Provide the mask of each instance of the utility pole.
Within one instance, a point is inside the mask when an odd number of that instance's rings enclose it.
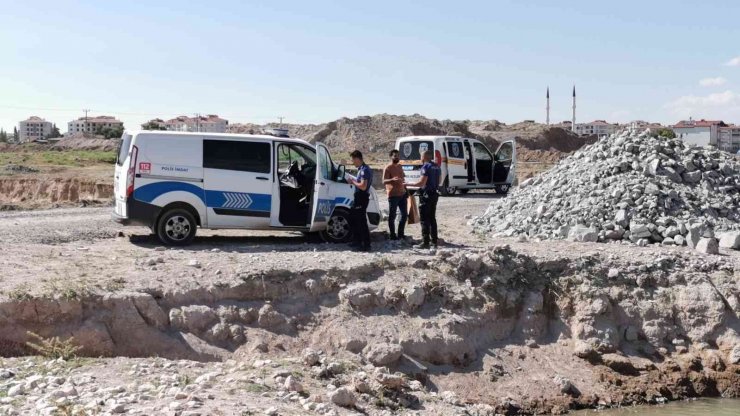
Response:
[[[195,113],[196,123],[196,131],[199,132],[200,132],[200,113]]]
[[[573,100],[572,109],[572,131],[575,132],[576,130],[576,93],[575,84],[573,87],[572,100]]]
[[[547,87],[546,98],[546,125],[550,126],[550,101],[549,86]]]
[[[283,121],[284,117],[283,116],[279,116],[277,117],[279,121],[279,125],[282,129],[283,125]]]

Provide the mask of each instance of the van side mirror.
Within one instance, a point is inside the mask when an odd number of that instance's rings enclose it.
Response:
[[[339,165],[337,168],[337,172],[335,181],[337,182],[344,183],[346,182],[345,175],[346,177],[346,169],[344,165]]]

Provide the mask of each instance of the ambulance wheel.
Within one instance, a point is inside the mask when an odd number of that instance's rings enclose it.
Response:
[[[338,243],[346,243],[350,241],[352,237],[352,232],[349,213],[343,210],[335,210],[331,217],[329,219],[326,229],[319,232],[320,236],[325,242]]]
[[[196,221],[193,215],[187,210],[180,208],[175,208],[165,212],[160,218],[156,226],[157,234],[161,242],[167,245],[173,245],[180,246],[189,244],[195,236],[197,227]]]
[[[443,186],[440,188],[440,192],[442,196],[450,196],[454,195],[457,191],[457,187],[451,186],[450,187],[448,179],[445,179]]]
[[[496,193],[500,194],[505,195],[507,194],[510,188],[510,185],[506,184],[501,184],[503,185],[496,185],[495,188]]]

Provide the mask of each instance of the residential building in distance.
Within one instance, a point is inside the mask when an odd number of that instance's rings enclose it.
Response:
[[[68,130],[66,135],[83,134],[94,134],[103,128],[114,128],[118,127],[123,128],[123,122],[112,116],[100,115],[102,116],[88,117],[82,117],[76,120],[70,121],[68,124]]]
[[[604,120],[596,120],[589,123],[579,123],[575,125],[575,132],[580,135],[595,135],[599,137],[607,136],[615,133],[618,129],[620,125],[613,123],[608,123]]]
[[[689,120],[683,120],[679,122],[671,127],[677,137],[685,141],[686,143],[698,146],[718,146],[719,128],[729,126],[721,120],[694,120],[690,118]]]
[[[35,116],[31,116],[26,120],[20,121],[18,131],[19,141],[23,143],[47,138],[52,132],[53,126],[52,123],[42,118]]]
[[[648,130],[652,133],[656,133],[660,130],[666,128],[666,127],[659,123],[653,123],[642,120],[635,120],[631,122],[625,126],[633,129],[641,131]]]
[[[165,121],[164,125],[167,130],[176,131],[201,132],[226,133],[228,126],[228,121],[218,116],[218,115],[211,114],[206,116],[197,116],[193,117],[181,116]]]
[[[730,125],[718,128],[717,148],[721,150],[736,154],[740,151],[740,126],[736,125]]]

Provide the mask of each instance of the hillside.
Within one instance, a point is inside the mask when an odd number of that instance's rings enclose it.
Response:
[[[348,152],[354,149],[358,149],[369,154],[381,156],[393,147],[394,142],[397,137],[413,135],[436,135],[441,134],[458,135],[480,139],[494,150],[501,142],[513,138],[517,139],[519,160],[523,161],[552,163],[560,159],[563,153],[569,153],[588,143],[592,143],[594,139],[580,137],[566,130],[532,122],[524,122],[508,125],[495,120],[484,121],[476,120],[440,120],[432,119],[416,114],[408,116],[400,115],[378,114],[380,115],[344,118],[318,125],[285,124],[281,127],[287,128],[291,137],[300,137],[312,142],[326,143],[334,152]],[[278,127],[277,122],[265,125],[247,124],[232,124],[229,131],[235,133],[256,133],[266,128]]]

